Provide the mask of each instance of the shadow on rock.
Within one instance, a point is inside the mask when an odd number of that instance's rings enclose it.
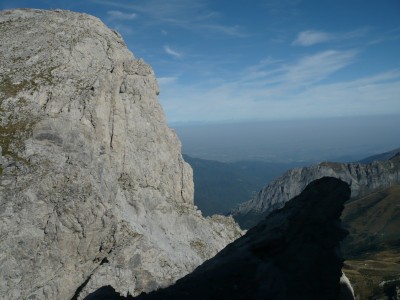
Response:
[[[343,263],[339,247],[340,241],[348,234],[341,226],[340,216],[346,202],[350,196],[350,190],[349,185],[338,179],[329,177],[325,177],[309,184],[301,194],[290,201],[281,209],[274,212],[252,229],[248,231],[246,235],[229,245],[213,258],[207,261],[190,274],[179,280],[172,286],[133,298],[128,295],[128,299],[191,299],[308,299],[345,299],[340,291],[340,280]],[[100,289],[84,299],[127,299],[118,295],[109,285]]]

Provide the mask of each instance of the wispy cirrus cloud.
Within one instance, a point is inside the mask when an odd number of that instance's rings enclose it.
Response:
[[[400,114],[400,105],[398,98],[400,91],[400,72],[395,70],[353,80],[333,83],[321,83],[313,85],[304,90],[294,93],[280,85],[271,87],[267,85],[246,87],[242,85],[238,85],[234,82],[227,82],[223,85],[205,90],[196,86],[180,85],[176,82],[169,87],[164,86],[161,90],[160,98],[169,121],[174,122],[207,121],[215,122],[234,120],[264,120],[302,118],[314,118],[359,115],[394,114]]]
[[[296,39],[297,40],[294,40],[292,44],[294,45],[305,46],[310,46],[331,40],[334,37],[330,34],[322,31],[311,30],[307,30],[299,33]]]
[[[171,48],[170,46],[166,45],[164,47],[164,51],[168,54],[174,57],[179,58],[182,56],[182,53],[179,52]]]
[[[130,26],[126,26],[126,25],[120,23],[116,23],[115,25],[114,23],[114,29],[121,33],[125,35],[130,35],[134,32],[132,28]]]
[[[400,92],[400,70],[394,70],[344,81],[328,80],[334,74],[352,64],[357,58],[359,52],[352,50],[345,51],[327,50],[308,55],[296,60],[290,61],[275,60],[271,58],[262,61],[258,64],[244,69],[236,75],[213,84],[211,79],[208,86],[198,83],[194,85],[183,84],[175,80],[167,80],[168,84],[162,85],[160,97],[169,120],[173,122],[198,121],[222,121],[230,119],[281,119],[352,115],[364,115],[400,113],[400,104],[397,96]]]
[[[166,24],[201,33],[205,31],[208,33],[223,35],[237,37],[243,37],[248,36],[244,28],[236,24],[223,24],[221,20],[221,15],[214,11],[210,11],[205,1],[199,0],[172,0],[168,1],[160,0],[148,0],[138,4],[133,2],[129,3],[125,2],[117,2],[106,0],[91,0],[91,2],[119,9],[114,11],[126,10],[143,15],[147,25],[150,26],[156,24]]]
[[[120,20],[132,20],[136,18],[137,16],[137,14],[135,13],[126,13],[116,10],[110,10],[106,12],[111,19]]]
[[[172,84],[176,82],[178,78],[174,76],[170,76],[172,77],[159,77],[157,80],[159,84],[159,85],[164,86],[166,86]]]
[[[286,67],[285,74],[283,79],[287,84],[306,85],[320,81],[326,78],[330,75],[352,63],[357,53],[355,50],[341,51],[333,50],[326,50],[328,51],[319,52],[315,54],[307,56],[301,59],[293,65]]]
[[[400,40],[400,27],[395,27],[397,28],[394,28],[385,32],[378,37],[377,37],[369,42],[368,45],[376,45],[389,41],[393,41]]]
[[[245,33],[245,32],[242,27],[238,25],[228,26],[221,25],[215,24],[202,24],[204,25],[199,25],[200,28],[206,29],[211,31],[215,33],[221,33],[229,36],[240,37],[245,37],[249,35],[250,34]]]
[[[295,61],[290,62],[278,60],[268,59],[262,61],[258,64],[247,68],[238,83],[250,86],[256,86],[260,87],[273,85],[282,90],[302,88],[307,87],[325,79],[334,73],[354,62],[358,52],[355,50],[340,51],[334,50],[327,50],[304,56]]]
[[[323,31],[317,30],[306,30],[298,33],[297,37],[292,43],[292,45],[301,46],[305,47],[312,46],[317,44],[335,41],[351,40],[352,39],[359,38],[366,35],[369,30],[368,26],[347,32],[335,33],[331,33]]]
[[[203,2],[199,0],[172,0],[168,1],[160,0],[149,0],[143,1],[139,4],[136,2],[124,2],[104,0],[91,0],[91,2],[99,4],[108,6],[140,13],[144,15],[148,18],[155,19],[161,21],[190,19],[195,15],[199,15],[199,10],[202,10],[205,6]]]

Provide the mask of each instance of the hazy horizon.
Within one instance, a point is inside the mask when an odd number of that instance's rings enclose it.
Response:
[[[227,123],[179,124],[171,124],[170,126],[175,129],[182,143],[182,152],[193,157],[227,162],[249,160],[255,160],[271,162],[303,162],[338,161],[343,162],[359,160],[372,155],[385,152],[400,147],[400,115],[395,115],[387,116],[367,116],[279,121],[270,121]]]

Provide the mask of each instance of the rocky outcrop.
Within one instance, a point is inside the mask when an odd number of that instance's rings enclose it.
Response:
[[[231,212],[236,221],[244,228],[250,228],[256,224],[267,215],[277,209],[282,207],[288,200],[297,195],[312,181],[325,176],[330,176],[338,178],[350,184],[352,197],[359,197],[379,188],[384,188],[400,182],[400,155],[395,155],[392,159],[385,161],[375,161],[369,164],[353,163],[337,163],[325,162],[308,167],[291,169],[262,189],[255,198],[240,205]]]
[[[15,10],[0,12],[0,241],[0,299],[81,299],[101,286],[110,285],[122,295],[135,295],[171,284],[227,245],[242,233],[232,219],[219,216],[205,219],[193,204],[193,185],[191,168],[183,161],[180,150],[181,145],[175,133],[167,127],[164,115],[157,99],[158,87],[153,71],[146,63],[133,57],[117,32],[110,30],[95,17],[66,11]]]
[[[301,194],[290,201],[282,209],[275,211],[256,226],[251,229],[242,237],[229,245],[214,257],[203,264],[192,273],[180,280],[173,286],[134,298],[142,300],[157,299],[157,300],[170,299],[178,300],[183,299],[232,299],[267,299],[276,300],[299,299],[309,300],[318,299],[334,300],[343,299],[354,299],[347,280],[343,280],[343,286],[347,288],[340,292],[341,286],[340,281],[343,261],[339,253],[339,243],[348,233],[340,227],[340,215],[344,207],[344,202],[350,198],[350,190],[347,184],[336,178],[323,178],[310,183]],[[113,293],[110,288],[104,287],[101,292],[108,295],[106,299],[125,299]],[[103,299],[99,290],[95,298],[86,299]]]

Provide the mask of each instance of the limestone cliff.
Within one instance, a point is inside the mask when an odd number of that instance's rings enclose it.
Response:
[[[301,192],[309,183],[316,179],[326,176],[330,176],[338,178],[350,184],[352,197],[357,197],[362,196],[375,189],[388,187],[400,182],[400,155],[395,155],[392,159],[385,161],[375,161],[369,164],[355,163],[336,163],[326,162],[308,167],[291,169],[262,189],[255,198],[243,203],[231,212],[235,219],[245,228],[251,227],[258,223],[262,218],[276,209],[283,207],[284,203]]]
[[[180,150],[180,143],[175,133],[167,127],[164,115],[157,100],[158,86],[152,69],[141,60],[137,60],[127,49],[120,35],[92,16],[67,11],[16,10],[0,12],[0,247],[0,299],[81,299],[103,285],[110,285],[123,295],[134,295],[168,285],[189,272],[206,259],[212,256],[242,233],[232,219],[218,216],[205,219],[193,204],[193,185],[191,168],[183,161]]]

